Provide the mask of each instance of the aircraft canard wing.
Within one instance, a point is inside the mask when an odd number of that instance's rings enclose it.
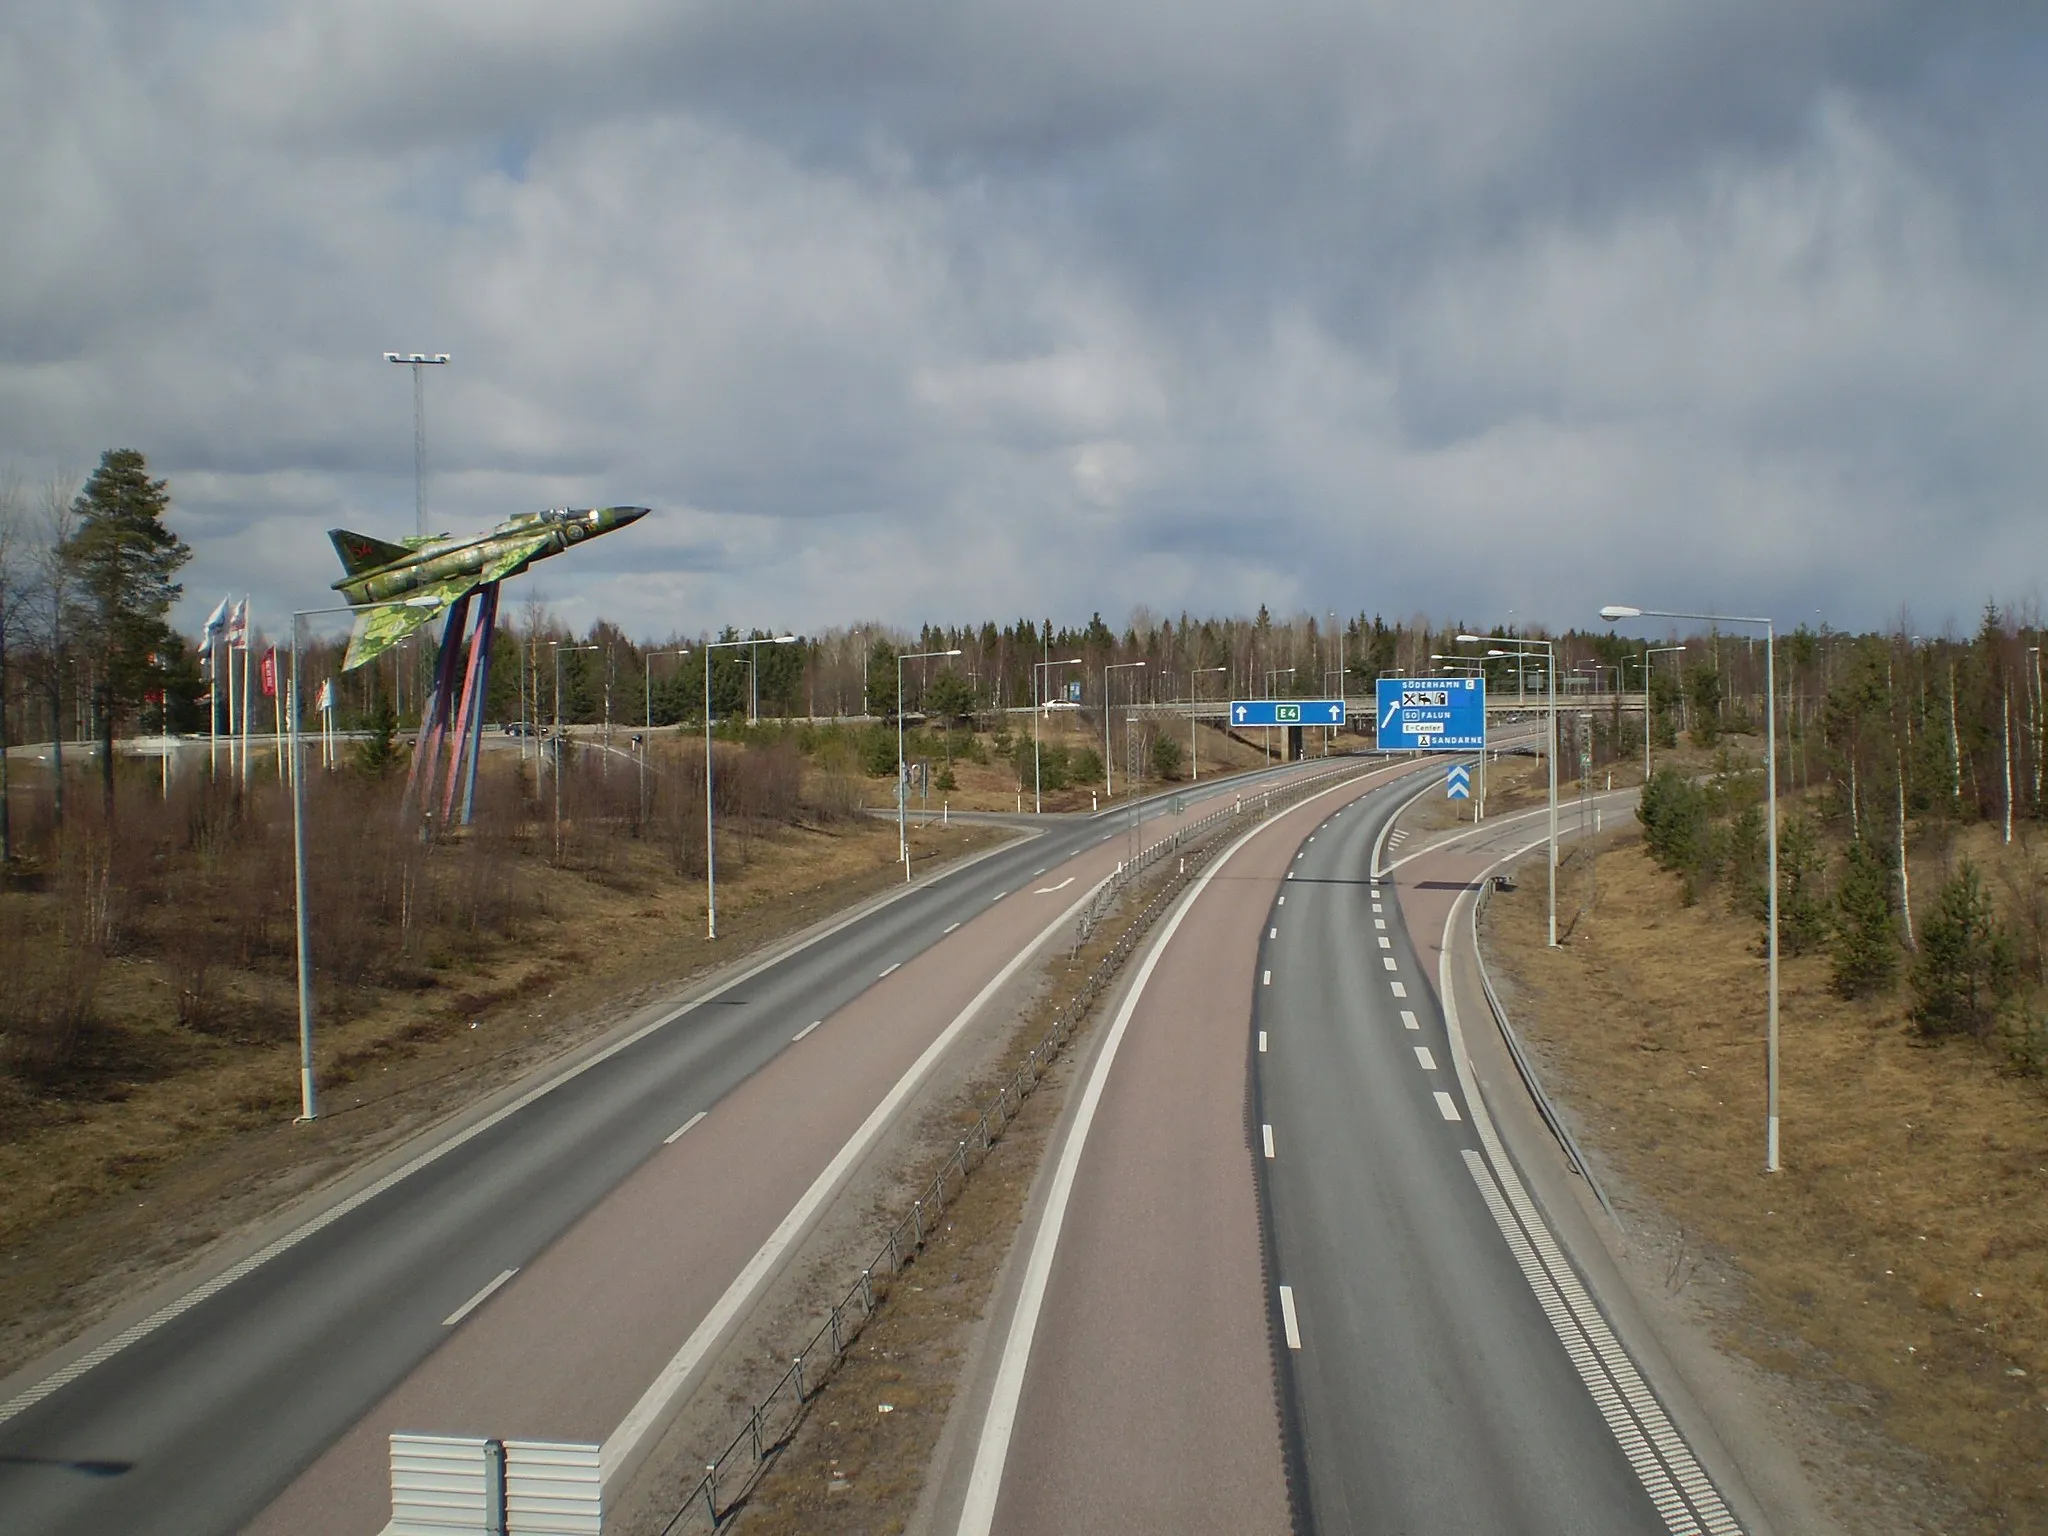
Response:
[[[412,552],[407,546],[392,543],[345,529],[332,529],[328,535],[343,565],[346,576],[351,578],[407,558]]]
[[[485,561],[477,578],[478,584],[500,581],[520,573],[532,559],[546,551],[555,543],[554,532],[550,531],[536,536],[516,539],[511,541]]]
[[[342,670],[351,671],[369,663],[442,614],[460,598],[479,584],[473,576],[464,575],[421,587],[408,595],[407,606],[372,608],[357,615]],[[432,603],[417,600],[433,599]]]

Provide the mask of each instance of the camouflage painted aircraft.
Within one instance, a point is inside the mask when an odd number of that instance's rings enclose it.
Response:
[[[480,535],[410,538],[394,543],[342,529],[331,530],[330,537],[345,569],[345,578],[333,584],[351,606],[404,601],[407,606],[374,608],[357,616],[343,670],[352,670],[368,663],[447,610],[466,593],[523,573],[533,562],[636,521],[647,513],[647,507],[619,506],[584,510],[560,509],[518,515]]]

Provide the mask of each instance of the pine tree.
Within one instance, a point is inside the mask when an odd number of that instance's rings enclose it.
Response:
[[[2018,984],[2018,966],[2010,933],[1998,921],[1991,897],[1974,865],[1965,860],[1940,892],[1935,909],[1922,927],[1920,953],[1910,977],[1915,998],[1912,1015],[1923,1034],[1936,1037],[1953,1034],[1989,1035],[2002,1006],[2013,996]]]
[[[380,696],[373,707],[367,722],[367,737],[358,744],[356,752],[357,765],[362,772],[374,777],[381,777],[395,768],[402,753],[397,741],[399,721],[389,698]]]
[[[166,481],[150,479],[143,455],[133,449],[109,450],[74,504],[79,523],[61,553],[76,580],[86,638],[98,648],[116,707],[133,707],[150,685],[155,671],[149,656],[177,642],[164,620],[183,587],[172,578],[191,558],[192,550],[162,521],[171,504]]]
[[[1833,954],[1832,990],[1847,999],[1887,991],[1897,977],[1900,955],[1898,935],[1890,900],[1892,878],[1885,857],[1865,840],[1850,843],[1847,864],[1836,893],[1837,936]]]
[[[165,618],[183,588],[173,578],[193,553],[162,520],[170,505],[167,482],[150,478],[143,454],[133,449],[108,450],[73,505],[76,527],[57,553],[76,584],[78,611],[73,631],[98,654],[97,704],[100,718],[104,793],[110,810],[113,802],[112,742],[118,718],[139,706],[145,693],[165,686],[161,657],[183,648]]]

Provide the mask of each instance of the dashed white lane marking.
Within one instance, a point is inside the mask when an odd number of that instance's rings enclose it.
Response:
[[[822,1020],[814,1020],[792,1037],[792,1043],[800,1042],[820,1026]]]
[[[447,1318],[443,1322],[443,1327],[454,1327],[515,1276],[518,1271],[516,1267],[505,1269]]]
[[[961,925],[958,921],[945,928],[942,932],[942,936],[950,934],[958,929]]]
[[[1033,894],[1041,894],[1054,893],[1064,889],[1074,883],[1076,877],[1071,875],[1064,880],[1056,884],[1034,890]]]
[[[1378,947],[1382,949],[1391,949],[1391,938],[1385,935],[1378,936]]]
[[[1275,1157],[1273,1132],[1270,1124],[1264,1124],[1262,1128],[1262,1135],[1264,1155],[1269,1160]]]
[[[664,1144],[669,1145],[674,1143],[706,1117],[707,1111],[700,1110],[692,1115],[686,1122],[664,1138]]]
[[[1404,984],[1397,980],[1390,983],[1393,996],[1397,998],[1404,998],[1407,996]]]
[[[1037,878],[1042,876],[1047,873],[1047,867],[1044,867],[1034,872],[1032,878]]]
[[[1283,895],[1278,898],[1277,905],[1284,906],[1286,898]]]
[[[1375,930],[1385,930],[1386,923],[1383,917],[1376,917],[1374,920],[1374,926]]]
[[[1315,834],[1311,834],[1307,841],[1312,844],[1315,839]]]
[[[901,967],[902,962],[894,962],[881,972],[878,979],[885,978]]]
[[[1006,891],[997,893],[995,897],[991,898],[992,903],[995,901],[999,901],[1005,897],[1009,892]]]
[[[1292,1288],[1282,1284],[1278,1289],[1285,1339],[1289,1349],[1298,1351],[1301,1347],[1301,1339]]]
[[[1420,1067],[1426,1071],[1435,1071],[1438,1067],[1428,1046],[1415,1046],[1414,1052]]]
[[[1391,955],[1382,957],[1384,968],[1389,971],[1393,971],[1397,969],[1397,962]]]
[[[1257,1048],[1260,1053],[1266,1053],[1268,1048],[1268,1034],[1265,1030],[1258,1031],[1258,1043]]]
[[[1270,986],[1273,973],[1269,970],[1264,970],[1262,977],[1262,985]]]
[[[1295,880],[1295,874],[1290,869],[1285,878],[1289,881]]]
[[[1417,1017],[1414,1012],[1407,1010],[1401,1010],[1400,1015],[1404,1027],[1409,1030],[1418,1030],[1420,1026]]]
[[[1272,939],[1277,938],[1277,927],[1275,926],[1269,928],[1269,940]]]
[[[1449,1093],[1440,1090],[1435,1092],[1434,1097],[1442,1117],[1447,1121],[1459,1121],[1461,1117],[1455,1102]]]

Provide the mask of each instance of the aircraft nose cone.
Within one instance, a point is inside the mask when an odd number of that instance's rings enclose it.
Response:
[[[644,506],[623,506],[609,509],[609,522],[611,527],[623,527],[644,517],[651,509]]]

